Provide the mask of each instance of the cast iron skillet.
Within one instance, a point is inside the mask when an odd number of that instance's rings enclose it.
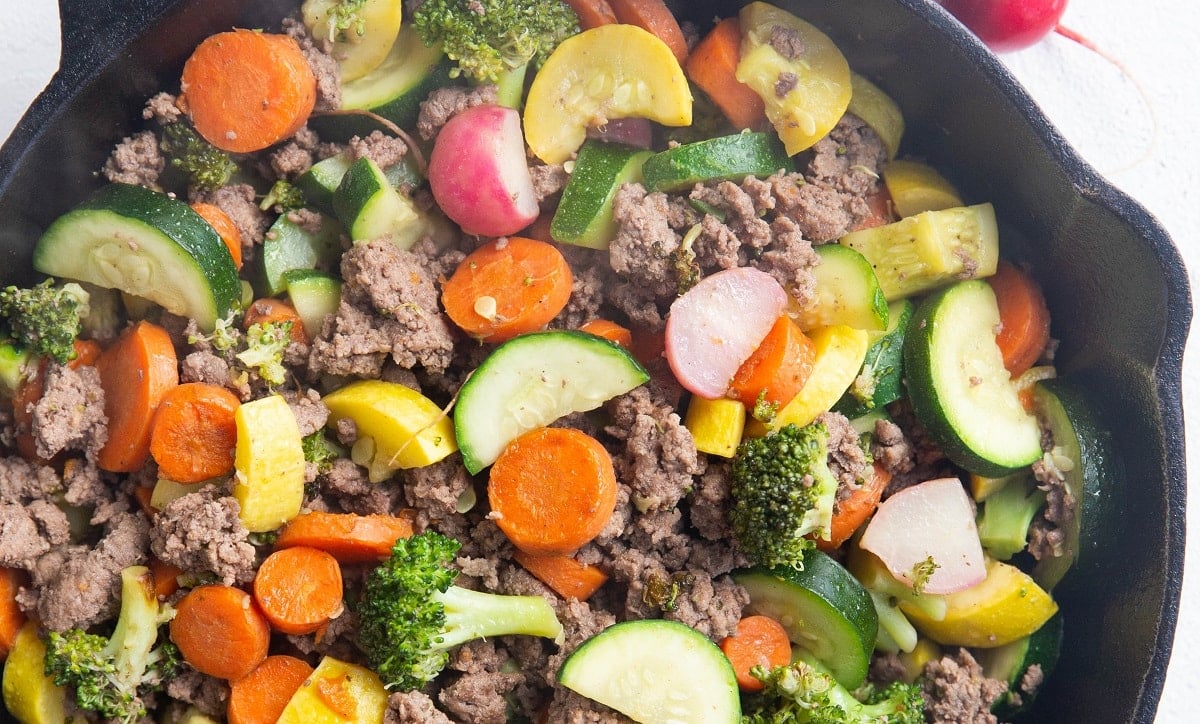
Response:
[[[1142,207],[1104,181],[1072,151],[998,61],[939,8],[922,0],[784,1],[779,3],[828,31],[856,69],[873,79],[900,102],[909,125],[903,149],[949,171],[970,201],[994,201],[1001,218],[1005,253],[1032,263],[1047,293],[1061,345],[1057,361],[1061,373],[1086,383],[1106,426],[1113,431],[1122,470],[1109,494],[1122,514],[1112,520],[1112,552],[1084,576],[1073,576],[1056,593],[1065,612],[1066,640],[1062,662],[1038,700],[1033,718],[1042,721],[1151,722],[1161,693],[1178,612],[1184,549],[1185,471],[1180,377],[1182,352],[1191,315],[1189,291],[1180,256],[1161,226]],[[63,34],[62,67],[0,151],[0,264],[5,282],[30,281],[30,251],[41,230],[100,184],[95,175],[114,143],[139,125],[143,101],[159,89],[177,90],[181,62],[203,36],[234,26],[276,28],[281,15],[299,0],[60,0]],[[678,0],[677,7],[704,27],[716,14],[729,15],[741,3],[712,0]]]

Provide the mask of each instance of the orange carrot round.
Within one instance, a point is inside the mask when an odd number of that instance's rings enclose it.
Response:
[[[790,402],[801,389],[811,373],[816,357],[816,346],[787,314],[779,317],[759,346],[735,373],[730,385],[730,394],[741,401],[747,408],[753,408],[760,396],[767,402],[782,406]]]
[[[199,215],[217,232],[232,256],[236,268],[241,269],[242,265],[242,237],[240,231],[229,215],[218,206],[203,202],[193,202],[190,207]]]
[[[27,583],[25,573],[18,569],[0,567],[0,664],[4,661],[15,642],[18,634],[27,619],[17,602],[17,595],[21,587]]]
[[[615,508],[617,488],[611,456],[599,442],[578,430],[567,428],[538,428],[525,433],[508,444],[491,468],[488,486],[489,500],[496,523],[518,549],[537,555],[569,555],[591,540],[605,527]]]
[[[1030,274],[1001,259],[994,275],[986,279],[995,293],[1000,316],[1001,327],[996,337],[997,344],[1001,350],[1006,368],[1012,377],[1018,377],[1035,364],[1049,341],[1050,327],[1050,314],[1040,287]]]
[[[147,566],[151,572],[155,593],[160,600],[165,600],[174,594],[179,588],[178,579],[184,572],[180,567],[165,562],[152,556],[148,561]]]
[[[178,384],[177,358],[172,341],[164,329],[149,322],[141,321],[125,330],[97,359],[95,363],[105,395],[105,412],[108,419],[108,440],[97,456],[98,467],[113,472],[131,472],[141,468],[149,456],[153,416],[163,396]]]
[[[306,344],[310,342],[302,321],[294,306],[278,299],[268,297],[255,300],[246,309],[243,319],[243,328],[247,329],[255,324],[291,322],[291,339],[296,342]]]
[[[596,319],[585,323],[579,327],[579,331],[586,332],[607,339],[629,350],[633,344],[633,336],[630,330],[614,322],[604,319]]]
[[[680,26],[674,15],[663,0],[608,0],[618,22],[638,26],[656,36],[668,46],[682,66],[688,57],[687,43]]]
[[[617,19],[612,8],[606,0],[566,0],[567,4],[574,10],[577,16],[581,30],[586,30],[608,24],[616,23]]]
[[[235,414],[241,402],[236,395],[223,387],[209,383],[194,382],[178,385],[164,394],[154,415],[149,448],[162,476],[179,483],[196,483],[231,473],[234,467],[234,453],[237,442]]]
[[[228,152],[249,153],[264,149],[292,135],[304,125],[312,111],[316,100],[316,79],[297,42],[289,36],[241,29],[211,35],[199,45],[185,63],[181,80],[181,106],[186,109],[198,133],[214,146]]]
[[[324,551],[304,546],[279,549],[269,555],[259,567],[253,583],[254,598],[273,628],[285,634],[305,634],[314,632],[340,613],[344,607],[341,569],[336,559]]]
[[[497,239],[482,246],[466,257],[443,287],[442,302],[448,316],[468,334],[488,342],[499,342],[542,327],[554,318],[566,305],[571,293],[573,279],[569,265],[555,246],[545,242],[515,236]]]
[[[198,671],[219,678],[235,681],[248,674],[266,658],[270,640],[269,624],[250,595],[241,589],[219,584],[196,587],[183,597],[176,606],[176,614],[170,625],[170,638],[175,643],[184,659]]]
[[[870,517],[878,506],[882,495],[890,482],[892,475],[879,464],[875,464],[869,477],[847,497],[836,502],[830,530],[830,540],[816,539],[817,547],[827,552],[833,552],[852,536]]]
[[[314,671],[313,667],[301,659],[286,655],[273,655],[268,657],[246,676],[232,682],[226,712],[228,724],[273,724],[277,721],[293,695]]]
[[[741,30],[737,17],[731,17],[720,21],[692,50],[685,65],[685,71],[689,79],[709,97],[736,129],[758,129],[765,126],[767,121],[764,102],[756,92],[736,78],[736,69],[740,59]]]
[[[747,692],[761,691],[765,685],[750,673],[753,667],[760,666],[769,669],[788,664],[791,658],[791,645],[787,632],[779,622],[772,618],[761,615],[750,615],[738,621],[734,634],[722,640],[719,645],[733,666],[739,688]]]
[[[361,515],[350,513],[331,513],[314,511],[300,515],[290,520],[280,531],[275,543],[277,548],[305,546],[325,551],[342,563],[361,563],[381,560],[389,556],[397,539],[410,537],[413,533],[412,522],[406,518],[386,515]]]
[[[608,575],[600,568],[583,563],[570,556],[552,555],[532,555],[517,549],[512,556],[522,567],[565,599],[573,598],[582,601],[586,600],[608,580]]]

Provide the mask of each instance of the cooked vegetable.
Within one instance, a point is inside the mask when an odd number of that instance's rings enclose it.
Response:
[[[734,458],[731,474],[731,523],[740,546],[752,560],[765,566],[803,568],[805,553],[815,545],[809,534],[824,538],[829,537],[835,495],[838,485],[828,467],[828,430],[823,423],[813,423],[802,428],[792,423],[762,438],[752,438],[743,442]]]
[[[201,202],[194,202],[189,206],[199,215],[216,231],[229,251],[237,269],[242,269],[242,236],[239,229],[227,213],[219,207],[209,203]]]
[[[739,399],[746,408],[752,410],[758,405],[765,402],[776,409],[789,403],[803,387],[812,371],[816,355],[815,346],[788,314],[784,314],[779,317],[753,353],[738,368],[729,383],[729,394]]]
[[[288,36],[241,29],[211,35],[200,43],[185,63],[182,74],[180,99],[197,131],[209,143],[225,152],[246,153],[262,150],[292,135],[304,125],[314,106],[316,95],[316,79],[296,41]]]
[[[761,667],[769,670],[789,663],[792,655],[791,644],[787,632],[779,622],[769,616],[759,615],[748,615],[739,620],[733,634],[721,640],[719,645],[733,667],[739,688],[743,691],[761,691],[764,687],[762,681],[750,674],[752,667]]]
[[[293,338],[299,329],[304,332],[306,340],[311,340],[319,334],[327,316],[336,313],[340,303],[342,287],[341,281],[332,275],[309,269],[293,269],[284,273],[283,280],[291,305],[298,316],[299,325],[293,327]]]
[[[293,695],[315,670],[302,659],[286,655],[273,655],[268,657],[246,676],[232,682],[226,712],[229,724],[275,724]]]
[[[814,250],[821,261],[812,270],[815,282],[815,294],[810,303],[797,310],[796,320],[801,329],[808,330],[823,326],[840,325],[876,332],[885,330],[888,324],[888,307],[882,289],[869,261],[854,249],[834,244],[819,245]]]
[[[631,349],[633,337],[630,330],[610,320],[604,319],[594,319],[579,326],[579,331],[595,335],[612,342],[626,349]]]
[[[39,625],[30,620],[20,627],[4,665],[2,683],[3,702],[5,710],[23,724],[60,724],[66,721],[66,689],[56,684],[45,672],[46,647],[39,634]]]
[[[996,341],[1004,360],[1004,365],[1014,379],[1020,376],[1037,362],[1050,339],[1050,314],[1039,285],[1029,273],[1005,261],[1000,261],[997,265],[996,273],[985,280],[995,293],[1000,320],[1000,328],[996,335]]]
[[[282,396],[273,395],[242,404],[236,410],[237,440],[233,496],[238,500],[240,507],[239,517],[250,532],[266,532],[275,530],[299,514],[303,502],[305,464],[301,435],[294,415]]]
[[[29,288],[10,286],[0,290],[0,333],[11,337],[17,349],[25,349],[38,356],[46,356],[64,364],[76,355],[73,344],[81,329],[81,318],[87,315],[89,294],[76,284],[56,285],[55,280],[48,279]]]
[[[576,13],[581,30],[585,30],[607,24],[616,23],[617,19],[612,8],[606,0],[565,0],[566,4]]]
[[[897,103],[883,90],[863,76],[851,71],[851,84],[852,92],[847,111],[861,119],[879,136],[887,152],[888,160],[893,159],[898,152],[905,128],[904,117]]]
[[[149,457],[154,414],[166,393],[178,385],[177,359],[172,341],[164,329],[148,322],[139,322],[128,329],[101,353],[95,364],[104,393],[105,413],[108,419],[108,439],[96,458],[98,467],[114,472],[129,472],[140,469]]]
[[[402,0],[305,0],[301,8],[302,19],[312,35],[332,43],[331,53],[338,61],[340,81],[349,83],[365,76],[382,64],[395,42],[402,23]]]
[[[687,43],[678,22],[663,0],[608,0],[618,22],[643,28],[661,40],[670,48],[676,59],[681,65],[685,62],[688,54]]]
[[[17,603],[17,594],[19,590],[25,583],[24,573],[17,568],[0,567],[0,665],[14,647],[17,636],[26,620],[25,615]]]
[[[129,724],[137,721],[147,713],[145,696],[163,686],[180,671],[179,649],[173,643],[159,640],[159,627],[170,620],[176,611],[159,602],[154,592],[152,577],[147,567],[135,566],[121,571],[120,611],[115,628],[108,638],[76,628],[62,632],[50,631],[46,643],[45,671],[57,685],[73,687],[77,706],[100,716]]]
[[[403,517],[376,514],[366,515],[310,511],[293,518],[280,530],[274,544],[278,548],[304,546],[325,551],[342,563],[361,563],[380,560],[388,557],[397,539],[410,537],[413,532],[411,521]]]
[[[475,638],[523,634],[562,640],[562,627],[548,603],[539,596],[503,596],[465,589],[452,584],[459,573],[451,567],[460,544],[454,540],[431,531],[397,540],[390,557],[367,576],[357,610],[360,620],[358,639],[372,667],[388,688],[406,690],[419,688],[436,676],[449,660],[449,650]]]
[[[395,188],[375,161],[364,156],[349,166],[333,194],[332,203],[334,211],[354,242],[364,242],[385,237],[404,250],[410,248],[421,238],[421,226],[416,208],[410,199]]]
[[[567,658],[558,674],[558,680],[563,686],[641,722],[705,722],[732,724],[740,720],[741,710],[735,674],[729,661],[714,643],[698,631],[676,621],[657,619],[628,620],[612,625],[585,641]]]
[[[161,148],[171,167],[178,169],[185,174],[190,187],[200,190],[213,191],[227,184],[238,170],[238,166],[228,154],[200,136],[190,124],[182,121],[176,121],[165,126],[162,132]]]
[[[178,602],[175,615],[170,624],[170,637],[187,663],[200,672],[229,681],[236,681],[253,671],[267,656],[270,639],[269,625],[251,595],[235,587],[217,584],[194,587]]]
[[[1008,690],[993,704],[992,711],[1004,720],[1010,720],[1030,708],[1036,695],[1042,689],[1040,684],[1035,685],[1032,691],[1023,682],[1030,669],[1036,667],[1037,680],[1043,683],[1054,671],[1061,652],[1063,636],[1063,616],[1059,611],[1035,632],[1029,636],[999,647],[980,650],[975,654],[985,676],[1008,683]]]
[[[691,51],[684,67],[688,77],[692,83],[706,94],[737,130],[749,129],[756,130],[766,125],[766,111],[762,97],[736,77],[736,70],[740,58],[741,30],[737,17],[729,17],[718,21],[713,28]]]
[[[551,221],[550,234],[555,241],[606,250],[617,231],[617,225],[613,217],[613,200],[623,183],[641,183],[643,164],[652,154],[648,151],[616,143],[588,140],[580,147],[575,164]]]
[[[596,566],[580,562],[571,556],[561,555],[533,555],[517,550],[512,554],[515,561],[565,599],[586,600],[608,581],[608,574]]]
[[[291,546],[275,551],[259,564],[253,583],[254,600],[274,630],[291,635],[314,633],[343,611],[343,585],[340,563],[326,551],[304,546]]]
[[[878,691],[869,691],[860,699],[853,692],[837,682],[826,669],[808,658],[802,658],[788,665],[758,672],[765,686],[764,692],[749,698],[743,720],[744,724],[773,724],[783,722],[795,722],[799,724],[869,724],[873,722],[887,722],[891,724],[921,724],[925,721],[923,692],[920,685],[895,682]]]
[[[999,560],[1007,560],[1026,547],[1030,523],[1046,501],[1046,493],[1035,488],[1030,477],[1026,475],[1009,477],[1000,489],[993,492],[983,501],[977,521],[979,538],[988,555]]]
[[[881,497],[891,480],[892,475],[881,465],[875,464],[865,480],[846,497],[836,501],[831,522],[829,540],[817,539],[817,547],[827,551],[835,550],[847,541],[870,517],[878,507]]]
[[[847,391],[832,409],[852,419],[861,417],[873,411],[880,411],[893,402],[902,398],[906,391],[903,387],[903,354],[905,335],[915,307],[910,300],[899,300],[888,305],[888,322],[886,331],[869,333],[870,346],[867,350],[860,370]]]
[[[709,400],[701,397],[693,397],[688,403],[684,424],[692,434],[697,451],[732,459],[743,436],[747,412],[741,401],[725,398]]]
[[[227,389],[209,383],[193,382],[179,385],[167,391],[163,396],[154,414],[150,439],[150,453],[159,467],[160,474],[178,483],[195,483],[229,474],[234,469],[234,452],[237,440],[235,413],[240,404],[239,398]]]
[[[690,189],[696,184],[727,180],[739,183],[747,176],[768,177],[780,171],[792,171],[792,161],[784,152],[777,139],[767,133],[743,132],[737,134],[704,140],[672,147],[650,156],[643,166],[644,184],[649,191],[680,191]]]
[[[364,76],[347,82],[343,76],[341,109],[364,109],[403,128],[413,128],[418,117],[420,104],[436,89],[453,84],[450,75],[454,65],[445,55],[439,45],[426,46],[410,23],[403,23],[389,52],[381,64]],[[329,116],[326,120],[334,119],[340,116]]]
[[[343,724],[347,722],[370,724],[382,724],[387,703],[388,694],[378,676],[367,668],[325,656],[313,672],[294,693],[279,718],[278,724]]]
[[[957,190],[934,168],[925,164],[910,160],[890,160],[882,169],[883,181],[899,217],[909,217],[928,211],[936,211],[964,206],[963,202]]]
[[[518,549],[534,555],[569,555],[591,540],[607,525],[616,505],[617,485],[611,456],[599,441],[576,429],[543,427],[525,433],[508,443],[492,466],[488,481],[488,497],[495,523]]]

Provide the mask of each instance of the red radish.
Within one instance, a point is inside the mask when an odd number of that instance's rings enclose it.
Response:
[[[1066,8],[1067,0],[938,0],[938,2],[992,49],[997,52],[1015,51],[1032,45],[1057,28],[1058,23]]]
[[[672,304],[666,325],[665,353],[672,371],[681,385],[692,393],[708,399],[720,398],[725,394],[735,373],[760,344],[787,305],[788,295],[771,275],[753,268],[741,267],[721,271],[704,278]]]
[[[526,160],[524,141],[518,111],[497,105],[479,105],[466,110],[453,117],[437,134],[428,165],[428,176],[433,197],[449,218],[461,226],[464,232],[484,236],[508,236],[524,229],[539,216],[539,207]]]
[[[923,591],[932,594],[947,594],[966,589],[983,581],[986,576],[984,556],[976,526],[974,508],[958,478],[940,478],[914,485],[893,495],[881,504],[868,524],[859,543],[860,547],[876,555],[895,578],[911,586],[923,579]],[[931,559],[934,566],[926,567]]]

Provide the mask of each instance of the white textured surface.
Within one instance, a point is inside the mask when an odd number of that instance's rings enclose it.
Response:
[[[1200,117],[1200,88],[1190,52],[1200,20],[1200,5],[1193,0],[1156,0],[1150,4],[1124,0],[1076,0],[1069,7],[1063,23],[1085,35],[1126,66],[1128,77],[1095,55],[1062,38],[1053,36],[1029,50],[1005,56],[1005,60],[1081,154],[1119,186],[1150,209],[1171,233],[1187,261],[1193,289],[1199,289],[1200,254],[1200,142],[1195,119]],[[59,46],[55,3],[45,0],[21,1],[21,13],[0,13],[0,137],[6,136],[25,108],[46,83],[57,64]],[[1189,522],[1190,549],[1181,612],[1169,674],[1156,721],[1171,724],[1197,721],[1196,701],[1200,700],[1200,552],[1200,448],[1200,425],[1192,415],[1188,438],[1188,461],[1194,502]],[[1187,361],[1184,374],[1185,406],[1190,411],[1200,410],[1200,364],[1193,353]],[[1145,93],[1144,99],[1129,77],[1136,78]]]

